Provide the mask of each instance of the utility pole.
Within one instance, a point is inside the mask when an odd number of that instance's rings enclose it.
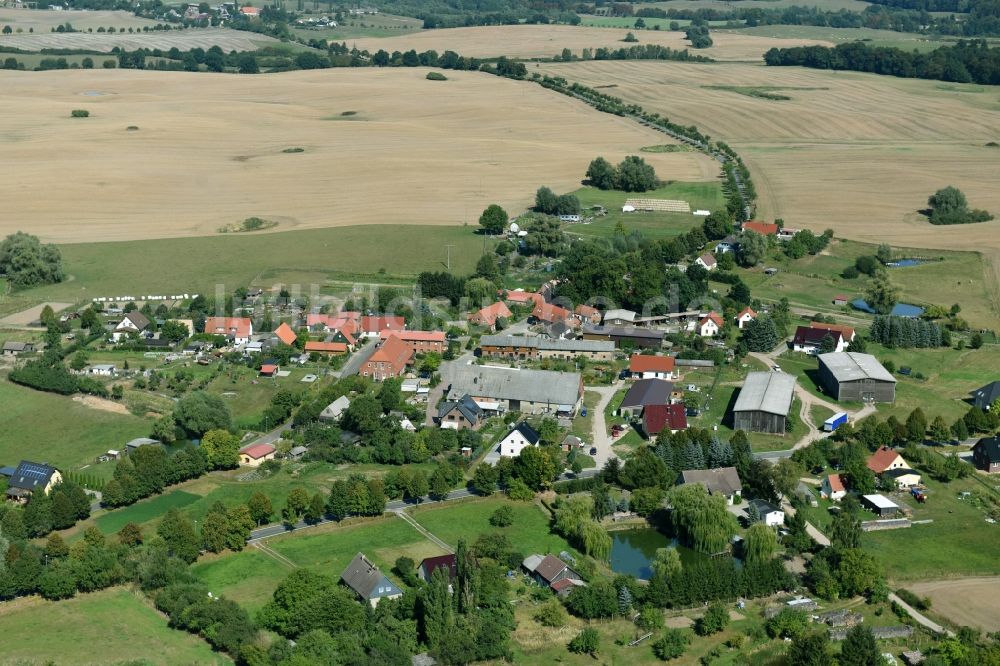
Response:
[[[447,258],[446,267],[450,272],[450,249],[455,246],[450,244],[445,246],[447,250]]]

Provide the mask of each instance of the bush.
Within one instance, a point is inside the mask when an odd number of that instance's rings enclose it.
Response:
[[[708,608],[703,616],[696,621],[695,626],[696,633],[701,636],[706,636],[717,633],[725,629],[730,620],[728,611],[726,607],[720,603],[712,603]]]
[[[572,652],[582,654],[595,654],[599,648],[599,635],[595,629],[590,628],[586,628],[579,633],[576,637],[572,639],[568,645],[568,649]]]
[[[686,649],[690,640],[687,634],[679,629],[668,629],[659,640],[652,644],[652,648],[656,657],[664,661],[666,661],[680,657]]]
[[[931,606],[931,600],[927,597],[921,598],[905,588],[900,588],[895,593],[907,604],[918,610],[928,610]]]
[[[495,527],[509,527],[513,522],[514,515],[512,507],[507,504],[496,509],[491,516],[489,520],[490,524]]]
[[[567,614],[561,604],[556,599],[551,599],[543,604],[533,616],[535,620],[545,627],[561,627],[566,624]]]
[[[89,111],[81,109],[76,109],[71,111],[71,117],[76,118],[86,118],[90,116]]]
[[[860,273],[857,267],[852,265],[853,266],[849,266],[842,271],[841,276],[845,279],[855,279],[859,277]]]
[[[427,80],[436,81],[446,81],[447,77],[441,73],[432,71],[427,73],[426,78]]]

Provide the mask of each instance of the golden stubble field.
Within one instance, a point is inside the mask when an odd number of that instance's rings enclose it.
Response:
[[[564,48],[570,48],[577,57],[584,48],[617,48],[637,45],[622,41],[630,30],[623,28],[576,27],[565,25],[518,25],[457,28],[425,31],[386,38],[366,38],[347,40],[348,45],[375,52],[381,48],[389,52],[414,49],[419,52],[433,49],[440,53],[448,49],[467,57],[495,57],[503,55],[520,58],[552,57],[560,54]],[[691,52],[718,60],[733,61],[759,61],[765,51],[773,47],[829,43],[805,39],[781,39],[730,33],[712,33],[713,47]],[[633,31],[639,40],[638,44],[655,44],[677,49],[689,49],[690,45],[681,31]]]
[[[706,64],[655,62],[592,62],[542,65],[542,71],[593,86],[663,114],[678,123],[693,124],[736,147],[750,167],[759,196],[758,216],[764,219],[782,218],[790,225],[820,230],[832,228],[843,237],[910,247],[982,251],[990,259],[994,289],[1000,272],[1000,221],[952,227],[931,226],[917,211],[926,206],[928,196],[946,184],[963,189],[973,207],[988,209],[1000,218],[1000,148],[985,147],[986,142],[1000,141],[1000,87],[951,85],[944,83],[847,72],[769,67],[744,63]],[[770,86],[792,99],[776,102],[709,86],[749,87]]]
[[[576,190],[591,159],[599,154],[616,161],[648,145],[664,143],[665,136],[525,82],[515,82],[480,73],[448,72],[448,82],[426,81],[424,69],[317,70],[313,71],[249,76],[108,70],[32,73],[0,72],[0,143],[8,169],[0,182],[0,200],[5,201],[0,235],[23,229],[55,243],[211,235],[219,227],[253,215],[278,221],[280,230],[364,224],[476,224],[482,209],[496,201],[515,214],[532,203],[536,187],[545,184],[558,191]],[[702,181],[718,178],[717,164],[696,152],[644,154],[663,179]],[[71,109],[88,109],[92,117],[71,120]],[[288,154],[282,150],[299,147],[305,152]]]

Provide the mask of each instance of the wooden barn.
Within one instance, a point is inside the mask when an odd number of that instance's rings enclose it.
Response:
[[[785,432],[788,413],[791,407],[796,381],[795,376],[780,372],[749,372],[733,409],[734,429],[755,432],[781,434]]]
[[[883,402],[892,403],[895,399],[896,380],[872,355],[854,352],[836,352],[819,355],[819,379],[826,392],[837,400],[861,401],[870,403]]]

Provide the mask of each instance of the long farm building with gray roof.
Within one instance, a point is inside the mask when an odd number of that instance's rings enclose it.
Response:
[[[782,434],[786,431],[787,416],[791,407],[796,381],[794,376],[780,372],[750,372],[747,376],[733,409],[734,428],[739,430],[777,434]]]
[[[447,375],[448,387],[446,394],[449,400],[456,400],[467,394],[478,402],[483,401],[498,402],[504,411],[519,411],[525,414],[575,414],[583,396],[583,382],[579,373],[524,369],[482,365],[453,365]]]
[[[826,392],[838,401],[885,402],[892,403],[895,399],[896,380],[874,356],[856,352],[840,352],[819,355],[819,380]]]

